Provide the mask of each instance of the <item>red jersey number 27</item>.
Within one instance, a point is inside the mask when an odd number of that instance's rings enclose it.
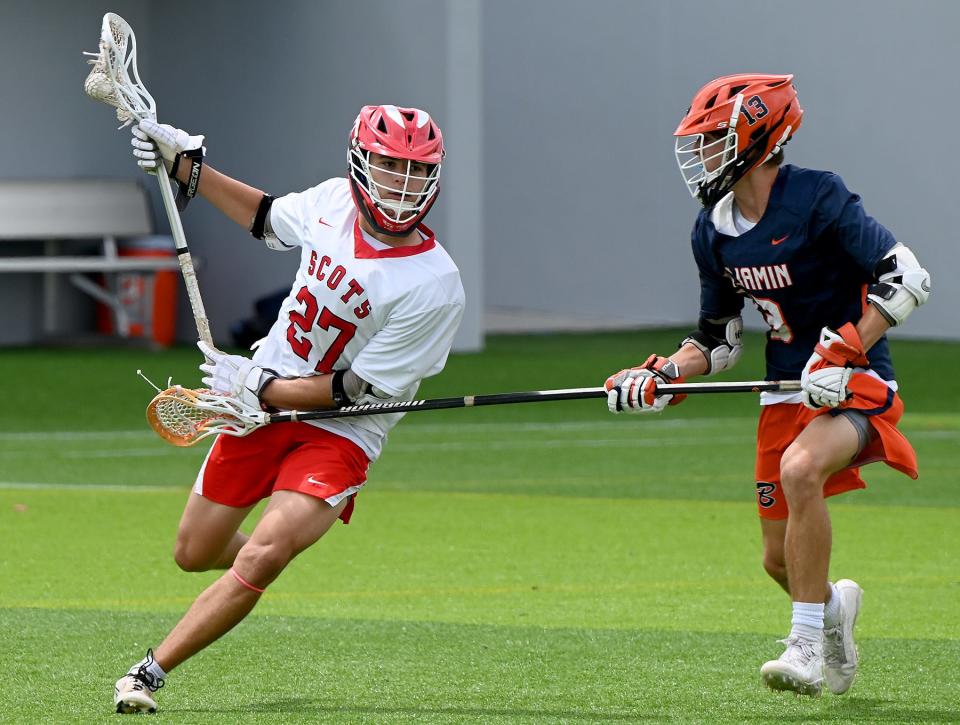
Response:
[[[305,285],[298,292],[296,298],[305,308],[302,313],[292,310],[289,314],[290,324],[287,329],[287,339],[294,353],[307,362],[314,345],[306,336],[313,328],[315,324],[325,331],[335,327],[339,331],[333,342],[315,366],[315,371],[325,374],[332,373],[336,362],[342,354],[346,346],[356,333],[356,325],[337,316],[326,307],[320,309],[316,298]],[[298,336],[298,331],[303,334]]]

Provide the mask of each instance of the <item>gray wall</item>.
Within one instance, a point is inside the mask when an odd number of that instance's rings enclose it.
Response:
[[[960,56],[955,34],[960,24],[960,3],[949,0],[807,0],[801,3],[765,0],[694,1],[487,0],[484,4],[484,56],[486,191],[485,277],[488,300],[506,306],[650,325],[695,321],[697,313],[696,273],[689,250],[689,232],[698,207],[686,192],[675,164],[671,135],[696,89],[715,76],[743,71],[794,72],[805,114],[802,128],[787,148],[788,162],[837,171],[864,199],[866,208],[916,251],[933,276],[935,293],[901,332],[917,336],[960,337],[960,285],[955,284],[957,233],[960,222],[949,141],[942,140],[960,114],[956,77]],[[750,311],[747,320],[759,325],[759,316]]]
[[[164,47],[164,71],[152,85],[155,97],[166,100],[158,115],[162,120],[207,135],[208,162],[225,172],[276,195],[304,189],[332,176],[344,176],[347,162],[347,135],[359,108],[365,104],[387,102],[433,109],[445,108],[445,69],[436,61],[437,46],[423,39],[443,38],[445,20],[442,5],[434,0],[320,3],[303,0],[262,3],[217,0],[200,3],[178,3],[190,17],[192,26],[203,30],[192,38],[178,14],[154,11],[151,24],[151,47]],[[299,260],[297,253],[271,253],[205,203],[190,204],[184,222],[192,247],[205,263],[199,277],[215,336],[222,337],[226,322],[248,315],[252,300],[282,287],[288,288]],[[442,195],[429,221],[444,242],[445,200]]]
[[[115,146],[118,139],[108,139],[111,114],[85,98],[81,86],[88,69],[80,52],[94,49],[101,15],[107,10],[102,3],[61,1],[51,2],[28,2],[0,1],[0,26],[4,31],[0,55],[0,93],[3,99],[0,121],[0,178],[119,177],[132,176],[129,161]],[[43,319],[40,275],[0,274],[0,344],[30,344],[39,337]],[[95,306],[67,284],[64,275],[56,276],[61,301],[58,312],[59,323],[64,331],[92,327]],[[149,25],[147,0],[119,0],[111,5],[136,27]],[[30,255],[42,253],[40,246],[0,241],[0,253]],[[149,59],[141,70],[149,73]],[[66,249],[75,253],[76,245]]]
[[[864,198],[868,210],[911,246],[934,275],[935,294],[904,330],[906,334],[960,338],[960,285],[953,283],[955,236],[960,220],[951,171],[955,154],[948,134],[960,112],[955,76],[960,54],[953,34],[960,25],[960,4],[947,0],[807,0],[804,4],[779,0],[672,0],[483,0],[478,15],[479,52],[478,87],[480,123],[449,134],[478,168],[484,250],[481,288],[471,298],[495,305],[622,321],[625,325],[687,323],[697,316],[696,276],[687,242],[696,204],[685,192],[673,159],[671,133],[697,87],[717,75],[746,70],[795,73],[806,114],[803,127],[786,151],[790,162],[838,171]],[[133,176],[126,132],[116,133],[107,110],[82,96],[82,49],[92,49],[103,12],[113,9],[132,22],[141,44],[141,73],[158,100],[161,120],[207,135],[210,163],[274,194],[302,188],[344,171],[346,132],[360,104],[395,101],[432,109],[440,121],[462,117],[462,91],[445,60],[466,55],[447,47],[452,10],[476,0],[280,0],[276,2],[93,0],[5,1],[0,4],[0,26],[8,30],[0,54],[0,83],[5,99],[0,147],[0,177]],[[191,246],[204,263],[199,277],[216,336],[221,339],[230,323],[248,314],[254,298],[289,283],[295,256],[269,253],[200,200],[192,204],[183,219]],[[23,341],[10,333],[23,328],[24,281],[0,276],[0,342]],[[457,239],[445,239],[452,188],[446,185],[430,222],[457,258]],[[185,305],[181,328],[185,340],[193,336]],[[457,147],[451,144],[448,169],[457,163]]]
[[[208,161],[227,173],[277,195],[304,188],[345,173],[347,136],[359,107],[368,103],[394,103],[430,108],[443,126],[448,74],[444,63],[447,8],[441,0],[367,0],[363,2],[287,0],[272,3],[212,1],[202,3],[62,0],[41,3],[4,1],[0,6],[0,28],[32,28],[30,33],[7,33],[0,70],[5,97],[23,101],[5,104],[3,132],[0,136],[0,178],[103,176],[138,176],[129,154],[129,131],[116,132],[110,110],[85,98],[81,85],[88,69],[79,53],[94,49],[103,12],[115,11],[129,21],[138,35],[140,75],[158,102],[159,120],[207,135]],[[273,254],[202,201],[194,201],[183,216],[191,251],[200,260],[199,280],[215,337],[224,340],[230,323],[251,313],[254,299],[289,285],[298,260],[296,253]],[[27,291],[23,279],[0,275],[0,342],[28,343],[17,309],[25,294],[39,302],[39,275]],[[446,194],[442,194],[428,222],[456,258],[456,244],[446,242]],[[62,316],[93,305],[61,280]],[[179,332],[185,341],[195,337],[185,295],[181,299]],[[161,231],[167,229],[157,194],[148,178]]]

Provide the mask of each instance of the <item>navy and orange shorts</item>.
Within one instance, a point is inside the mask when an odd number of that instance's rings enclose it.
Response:
[[[369,461],[362,449],[346,438],[304,422],[292,422],[264,426],[243,437],[220,435],[211,448],[198,474],[193,491],[216,503],[239,508],[249,507],[279,490],[296,491],[322,499],[332,506],[349,499],[339,518],[348,524],[354,508],[355,495],[365,483]]]
[[[850,387],[855,397],[840,409],[827,408],[812,410],[799,403],[780,403],[763,406],[758,424],[755,472],[757,504],[760,517],[766,519],[785,519],[789,515],[787,503],[780,486],[780,461],[785,451],[810,421],[819,415],[837,415],[844,409],[857,411],[868,417],[873,433],[869,442],[847,467],[833,474],[824,482],[824,498],[866,487],[859,470],[861,466],[880,460],[914,479],[918,478],[916,457],[912,447],[896,426],[903,412],[903,404],[898,394],[882,381],[866,374],[857,374],[852,377]]]

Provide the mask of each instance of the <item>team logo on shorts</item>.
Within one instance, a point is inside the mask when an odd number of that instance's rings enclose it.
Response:
[[[776,500],[773,495],[777,487],[775,483],[761,482],[756,482],[756,488],[758,504],[761,508],[767,509],[772,507],[776,504]]]

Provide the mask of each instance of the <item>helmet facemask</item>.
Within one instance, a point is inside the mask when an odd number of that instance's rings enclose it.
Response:
[[[371,163],[371,152],[360,147],[358,143],[352,143],[349,153],[349,163],[351,179],[363,194],[367,196],[374,207],[390,226],[382,231],[393,235],[407,233],[425,214],[436,197],[441,164],[428,164],[408,159],[387,157],[398,165],[391,169]],[[375,180],[374,171],[381,178],[400,179],[402,184],[385,184]],[[412,174],[413,165],[426,165],[429,169],[426,175]]]
[[[675,139],[675,152],[678,164],[686,186],[693,197],[699,197],[702,188],[706,187],[724,175],[724,170],[733,164],[737,159],[737,135],[734,129],[729,129],[726,134],[712,141],[706,142],[706,134],[700,133]]]

